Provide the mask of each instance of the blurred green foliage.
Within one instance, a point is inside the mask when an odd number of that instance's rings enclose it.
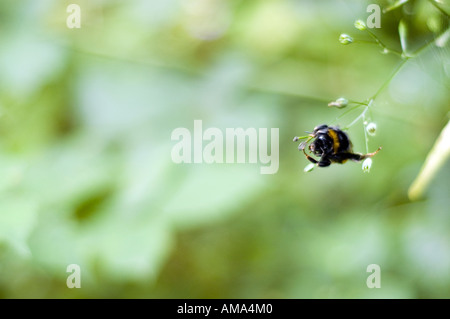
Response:
[[[23,1],[3,0],[0,9],[0,298],[450,298],[450,166],[443,166],[422,201],[410,202],[405,195],[448,117],[450,74],[449,46],[437,47],[431,42],[448,28],[449,1],[408,1],[395,8],[395,1],[329,1],[288,0],[241,1],[237,0]],[[382,55],[378,46],[365,43],[339,44],[338,37],[344,32],[362,40],[372,40],[353,27],[354,20],[367,18],[366,6],[374,2],[391,10],[382,14],[381,28],[372,30],[388,47],[402,51],[398,28],[401,20],[403,39],[411,53],[430,42],[430,46],[408,61],[376,99],[371,116],[377,124],[377,135],[370,139],[370,152],[383,145],[368,175],[363,173],[359,164],[334,165],[305,174],[303,169],[307,162],[291,139],[318,124],[332,122],[345,111],[327,107],[327,103],[342,96],[361,102],[376,92],[400,62],[398,55]],[[172,130],[178,127],[192,128],[194,119],[202,119],[204,127],[280,127],[280,168],[276,175],[259,175],[259,164],[175,165],[170,158]],[[66,266],[75,263],[82,267],[81,289],[66,288]],[[81,6],[82,28],[66,28],[67,7],[72,2]],[[369,289],[366,285],[368,264],[381,266],[381,289]],[[358,122],[349,131],[356,152],[365,150],[363,126]],[[355,110],[334,123],[345,127],[360,114]]]

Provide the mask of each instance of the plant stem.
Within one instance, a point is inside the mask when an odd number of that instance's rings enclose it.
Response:
[[[368,29],[366,29],[367,33],[372,37],[381,48],[383,48],[383,51],[387,53],[393,53],[402,56],[402,52],[396,50],[390,49],[372,32]]]
[[[410,58],[404,58],[398,66],[394,70],[389,77],[380,87],[377,91],[370,99],[371,101],[376,99],[376,98],[390,83],[393,79],[398,73],[404,65],[409,59]]]
[[[428,42],[418,49],[410,56],[406,57],[404,55],[401,62],[392,73],[388,79],[384,82],[378,90],[370,99],[370,100],[374,100],[389,84],[393,79],[399,72],[409,59],[416,57],[425,50],[432,44],[434,44],[436,40],[430,42]],[[441,35],[447,31],[446,29],[445,31],[440,34],[436,39],[438,39],[440,35]]]
[[[365,116],[365,114],[367,111],[369,107],[370,106],[366,106],[363,112],[354,120],[348,125],[343,129],[346,130],[350,128],[352,126],[360,119]]]
[[[419,174],[409,188],[408,195],[411,200],[415,200],[419,199],[423,196],[425,191],[429,185],[433,178],[441,167],[445,164],[446,160],[450,157],[450,120],[440,134],[435,143],[433,147],[429,153],[421,169]]]
[[[366,121],[365,114],[363,117],[364,121],[363,126],[365,139],[366,153],[366,154],[369,153],[369,149],[368,145],[369,139],[367,133],[366,127],[366,123],[365,119]]]
[[[353,103],[357,103],[357,105],[356,105],[351,108],[347,110],[343,113],[342,114],[335,118],[334,122],[336,122],[340,119],[346,115],[350,113],[356,109],[363,105],[367,106],[367,104],[359,102],[351,102]]]
[[[420,53],[428,48],[431,44],[435,44],[436,42],[442,35],[450,30],[450,28],[447,28],[447,29],[437,36],[435,38],[433,41],[425,43],[424,45],[415,51],[411,57],[415,57],[420,54]]]
[[[443,9],[439,6],[437,4],[434,0],[428,0],[430,3],[444,15],[448,17],[449,17],[449,14]]]

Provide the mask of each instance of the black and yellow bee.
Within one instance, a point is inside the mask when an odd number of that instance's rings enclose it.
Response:
[[[347,134],[337,127],[322,124],[315,127],[312,133],[302,138],[307,138],[307,140],[299,144],[299,150],[303,151],[308,160],[320,167],[326,167],[334,163],[344,164],[347,160],[360,161],[373,156],[382,148],[380,146],[375,152],[366,154],[353,153],[352,148],[352,144]],[[319,161],[306,153],[305,149],[309,141],[313,140],[309,145],[309,149],[315,156],[320,157]],[[295,137],[293,141],[298,141],[299,137]]]

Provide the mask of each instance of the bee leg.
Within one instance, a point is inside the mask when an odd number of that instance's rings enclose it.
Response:
[[[302,151],[303,150],[305,156],[308,160],[314,164],[318,164],[319,162],[312,157],[308,155],[304,149],[303,147]]]
[[[365,159],[373,156],[379,152],[382,148],[383,147],[380,147],[374,152],[362,155],[362,158],[360,159]]]
[[[350,159],[354,161],[360,161],[373,156],[378,153],[381,149],[381,147],[380,147],[374,152],[366,154],[352,153],[345,153],[347,154],[343,155],[344,159]]]
[[[322,159],[321,157],[320,161],[318,161],[307,154],[303,148],[303,151],[307,159],[314,164],[317,164],[317,166],[322,167],[326,167],[330,165],[331,165],[331,161],[328,159],[324,159],[322,155]]]
[[[331,161],[328,159],[322,159],[318,162],[318,166],[321,167],[326,167],[331,165]]]
[[[323,152],[321,157],[318,163],[318,166],[321,167],[326,167],[331,165],[331,161],[327,158],[325,157],[328,157],[326,153],[324,152]]]

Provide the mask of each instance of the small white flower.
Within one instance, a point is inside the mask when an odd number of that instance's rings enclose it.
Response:
[[[377,125],[375,123],[371,122],[372,123],[368,123],[366,127],[366,130],[369,135],[374,136],[376,133]]]
[[[340,35],[339,40],[340,43],[345,45],[349,44],[353,42],[353,38],[349,35],[344,33]]]
[[[312,163],[308,164],[304,169],[304,172],[310,172],[314,169],[315,165]]]
[[[372,165],[372,160],[371,158],[367,158],[367,160],[366,158],[362,164],[362,169],[365,173],[369,173],[370,171],[370,169]]]

